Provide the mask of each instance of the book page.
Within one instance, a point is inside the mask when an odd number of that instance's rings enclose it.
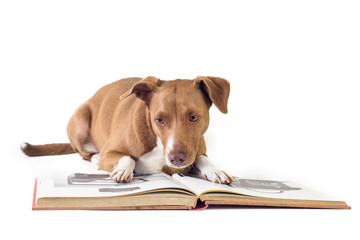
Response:
[[[133,180],[129,183],[117,183],[109,177],[109,174],[78,173],[68,172],[59,172],[43,171],[45,172],[40,172],[37,181],[37,198],[46,197],[100,197],[109,196],[130,195],[139,193],[159,190],[166,191],[177,191],[182,192],[185,194],[194,195],[181,184],[171,179],[171,177],[165,174],[143,175],[134,176]]]
[[[224,193],[230,193],[251,196],[272,198],[289,199],[314,200],[335,200],[325,195],[312,190],[311,189],[289,181],[283,181],[260,179],[253,179],[249,178],[245,179],[239,178],[235,178],[234,182],[227,184],[220,184],[211,182],[200,178],[196,176],[190,176],[179,174],[174,174],[173,178],[187,186],[198,196],[211,192]]]

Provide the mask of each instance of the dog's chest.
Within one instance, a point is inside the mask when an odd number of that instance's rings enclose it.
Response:
[[[146,153],[139,158],[136,162],[135,168],[134,170],[136,174],[150,174],[161,173],[163,168],[165,165],[164,153],[163,146],[160,140],[158,138],[157,145],[157,146],[149,152]]]

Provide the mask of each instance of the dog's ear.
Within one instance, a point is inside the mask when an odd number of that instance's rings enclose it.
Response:
[[[222,78],[217,77],[203,76],[198,76],[195,80],[195,84],[197,84],[200,89],[222,113],[226,113],[228,112],[227,105],[230,92],[230,83],[226,80]]]
[[[123,99],[131,95],[131,94],[135,94],[136,96],[137,97],[148,103],[149,103],[153,94],[156,90],[160,81],[159,79],[151,76],[144,78],[136,84],[135,83],[131,89],[120,96],[120,99]]]

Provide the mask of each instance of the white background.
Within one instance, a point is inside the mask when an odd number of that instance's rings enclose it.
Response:
[[[360,10],[358,1],[220,1],[132,1],[0,1],[0,96],[1,176],[1,236],[12,239],[23,237],[42,239],[123,239],[127,238],[186,239],[262,239],[359,239],[359,194],[360,94]],[[253,209],[229,209],[201,211],[31,211],[33,184],[37,167],[64,168],[76,168],[83,161],[76,155],[54,157],[28,158],[22,155],[18,147],[23,140],[35,143],[67,142],[66,125],[69,118],[78,105],[86,100],[101,86],[121,78],[135,76],[143,77],[151,75],[164,79],[194,78],[198,75],[220,76],[231,82],[231,93],[229,101],[229,114],[223,115],[214,106],[211,110],[211,125],[208,131],[208,153],[215,163],[232,173],[244,176],[255,174],[275,175],[297,181],[345,201],[352,206],[352,210]]]

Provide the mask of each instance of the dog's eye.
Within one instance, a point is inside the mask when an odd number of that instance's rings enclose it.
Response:
[[[196,115],[192,115],[189,117],[189,121],[192,122],[197,122],[199,119],[200,118]]]
[[[157,125],[162,126],[166,123],[165,122],[162,118],[156,118],[155,121]]]

